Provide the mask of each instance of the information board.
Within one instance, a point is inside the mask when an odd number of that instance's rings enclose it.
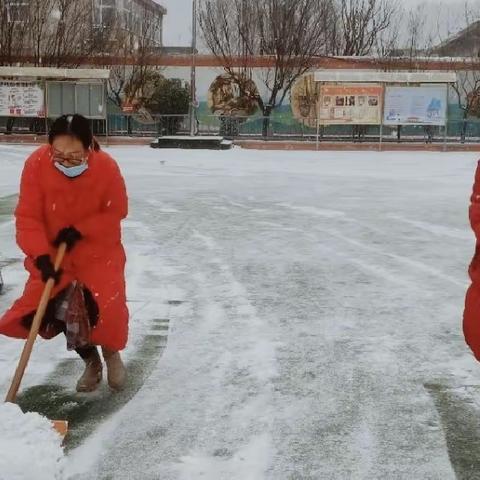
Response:
[[[320,94],[319,117],[319,123],[324,125],[333,124],[372,125],[377,125],[381,124],[382,112],[383,86],[379,85],[363,84],[347,85],[325,85],[321,87]]]
[[[0,116],[17,117],[45,117],[44,91],[38,83],[22,82],[6,82],[0,82]]]
[[[387,87],[385,94],[384,125],[405,125],[409,124],[418,125],[437,125],[444,126],[447,121],[447,85],[440,86],[398,87]]]

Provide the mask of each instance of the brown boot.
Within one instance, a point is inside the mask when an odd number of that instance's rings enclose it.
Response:
[[[102,374],[103,368],[101,359],[97,349],[96,348],[91,351],[88,357],[83,358],[86,366],[83,374],[78,381],[76,388],[77,392],[86,393],[95,391],[98,387],[102,379]]]
[[[108,375],[107,373],[109,387],[113,390],[118,391],[122,390],[124,388],[126,380],[126,370],[121,358],[120,353],[116,351],[112,351],[102,347],[103,355],[107,368]]]

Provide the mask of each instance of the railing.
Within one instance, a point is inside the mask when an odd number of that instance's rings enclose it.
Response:
[[[0,134],[30,134],[45,135],[54,119],[20,117],[0,117]],[[106,135],[106,122],[103,120],[92,119],[90,121],[92,128],[96,135]]]
[[[186,134],[190,132],[189,121],[189,117],[185,115],[167,115],[163,116],[159,115],[154,116],[150,119],[140,118],[134,115],[108,115],[108,129],[109,135],[130,136],[158,136]]]
[[[480,120],[450,120],[446,127],[405,125],[400,127],[348,125],[332,125],[315,127],[315,120],[300,122],[290,118],[284,119],[273,116],[268,119],[261,117],[225,117],[206,115],[196,119],[196,134],[205,135],[219,135],[234,139],[247,138],[263,138],[264,123],[267,119],[268,131],[267,138],[274,139],[316,141],[325,142],[412,142],[435,143],[445,142],[452,143],[480,143]],[[190,133],[190,126],[189,117],[185,115],[154,116],[150,122],[136,120],[135,116],[115,115],[109,115],[109,135],[155,136],[176,135],[185,135]]]
[[[314,120],[300,122],[289,117],[273,116],[268,119],[261,117],[223,117],[211,115],[202,115],[195,121],[196,133],[202,135],[219,135],[233,139],[261,139],[266,125],[268,139],[325,142],[348,142],[399,143],[403,142],[430,143],[480,143],[480,119],[450,120],[446,127],[430,127],[407,125],[400,128],[383,126],[348,126],[334,125],[317,127]],[[190,131],[190,123],[188,115],[157,115],[147,119],[134,115],[110,114],[107,122],[100,120],[92,120],[91,124],[96,135],[105,135],[107,125],[109,136],[118,136],[153,137],[175,135],[188,135]],[[47,122],[43,119],[17,118],[13,120],[5,117],[0,117],[0,133],[25,133],[44,134],[47,130]]]

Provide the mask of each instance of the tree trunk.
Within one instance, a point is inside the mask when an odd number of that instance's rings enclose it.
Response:
[[[461,142],[463,145],[466,141],[467,125],[467,115],[468,115],[467,111],[464,111],[463,120],[462,118],[461,137]]]
[[[13,133],[13,129],[15,121],[15,117],[8,117],[7,121],[6,130],[6,134],[10,134],[9,135]]]
[[[267,105],[264,107],[263,114],[263,119],[262,136],[266,139],[269,135],[270,125],[270,117],[273,110],[273,108],[271,105]]]

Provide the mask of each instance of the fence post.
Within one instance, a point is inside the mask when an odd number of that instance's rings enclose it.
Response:
[[[383,148],[383,130],[385,113],[385,109],[386,95],[387,85],[386,83],[382,83],[382,92],[381,96],[382,104],[380,110],[381,121],[380,122],[380,129],[379,148],[379,152],[382,152]]]
[[[108,110],[108,87],[106,79],[104,83],[103,94],[103,100],[105,111],[105,130],[106,142],[107,148],[109,145],[109,131]]]
[[[105,116],[105,128],[106,144],[107,148],[109,145],[109,127],[108,116],[108,112]]]
[[[379,147],[379,152],[382,152],[383,144],[383,116],[382,114],[382,118],[380,126],[380,130]]]
[[[44,98],[45,106],[44,104],[45,124],[45,133],[47,137],[49,133],[48,122],[48,82],[46,79],[44,82]]]

